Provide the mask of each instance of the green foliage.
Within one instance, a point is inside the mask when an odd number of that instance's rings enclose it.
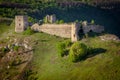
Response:
[[[69,51],[69,49],[72,43],[70,42],[72,41],[63,41],[65,42],[61,42],[57,44],[57,47],[59,55],[62,57],[65,55],[67,55]]]
[[[4,53],[8,50],[6,48],[2,47],[2,50],[1,48],[2,53]]]
[[[26,30],[22,33],[25,35],[31,35],[35,32],[29,27],[28,26],[27,30]]]
[[[24,80],[37,80],[37,77],[34,75],[37,74],[30,69],[26,69],[24,75],[23,74]]]
[[[36,22],[36,19],[31,18],[33,17],[28,16],[28,21],[34,23]]]
[[[88,55],[94,53],[94,49],[91,47],[87,47],[87,53]]]
[[[63,24],[64,22],[64,20],[60,20],[59,23],[59,24]]]
[[[77,20],[74,22],[78,23],[80,21]]]
[[[95,24],[95,22],[92,18],[91,23],[91,24]]]
[[[56,24],[63,24],[64,22],[64,20],[58,20],[57,19]]]
[[[57,21],[54,23],[59,24],[59,20],[55,20]]]
[[[14,51],[18,51],[19,47],[20,46],[15,46],[13,47]]]
[[[116,51],[120,52],[120,51],[118,51],[120,46],[119,45],[117,46],[112,43],[108,41],[103,41],[98,38],[100,37],[94,38],[90,38],[85,40],[81,40],[81,42],[85,43],[85,44],[90,46],[91,47],[96,48],[100,48],[107,49],[107,51],[99,54],[86,56],[90,58],[84,59],[84,60],[77,63],[72,63],[67,60],[67,57],[62,58],[58,57],[58,52],[56,52],[56,48],[55,46],[58,42],[63,41],[65,40],[62,38],[57,37],[57,39],[55,36],[51,36],[47,34],[43,33],[32,34],[33,39],[39,40],[39,43],[36,45],[35,46],[34,54],[33,55],[33,60],[31,64],[30,62],[30,68],[32,68],[32,71],[37,73],[35,73],[28,76],[30,77],[31,76],[37,77],[37,80],[72,80],[93,80],[119,80],[120,72],[120,63],[119,65],[120,59],[120,53],[116,54]],[[48,41],[43,42],[43,40],[47,40]],[[54,76],[55,77],[47,76],[50,75]],[[116,56],[119,58],[115,58],[115,56]],[[28,79],[27,79],[25,80],[30,80]],[[114,57],[114,62],[113,60]],[[64,76],[63,74],[64,71]],[[114,56],[112,55],[116,55]],[[61,76],[62,74],[62,78]]]
[[[85,55],[86,57],[87,51],[87,46],[85,44],[78,42],[77,42],[73,44],[70,49],[69,57],[70,61],[75,62],[81,60]]]
[[[45,23],[49,23],[46,18],[45,16],[43,19],[44,24]]]
[[[82,22],[84,21],[80,20],[80,24],[82,24]]]
[[[0,51],[3,53],[5,53],[9,51],[9,49],[2,47]]]

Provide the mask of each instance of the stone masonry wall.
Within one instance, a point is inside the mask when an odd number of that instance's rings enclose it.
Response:
[[[23,32],[28,26],[28,17],[27,16],[19,15],[20,16],[15,16],[15,32]]]
[[[79,38],[78,33],[80,29],[80,24],[78,23],[74,23],[70,24],[43,24],[41,25],[35,24],[30,28],[36,31],[48,33],[49,34],[58,36],[66,38],[71,38],[71,41],[74,42],[79,40]],[[91,30],[94,32],[98,33],[102,33],[100,32],[104,31],[104,27],[99,25],[85,25],[87,26],[83,26],[83,30],[85,34]]]
[[[91,29],[93,32],[100,33],[104,31],[104,27],[99,25],[86,25],[88,26],[83,26],[83,30],[85,34],[86,33],[90,31]]]
[[[44,24],[39,26],[38,24],[34,24],[31,28],[35,30],[35,31],[44,32],[49,34],[58,36],[66,38],[71,38],[71,26],[73,25],[69,24],[58,24],[60,25],[56,24]]]
[[[79,39],[79,35],[78,35],[80,28],[80,24],[78,23],[73,23],[71,29],[71,41],[74,42],[78,41]]]

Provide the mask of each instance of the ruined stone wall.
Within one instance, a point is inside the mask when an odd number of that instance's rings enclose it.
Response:
[[[100,33],[104,31],[104,27],[99,25],[86,25],[88,26],[83,26],[83,30],[85,34],[86,33],[90,31],[91,29],[93,32]]]
[[[73,23],[71,29],[71,41],[74,42],[78,41],[79,39],[79,35],[78,35],[80,28],[80,23]]]
[[[56,21],[56,15],[47,15],[46,18],[46,22],[51,23],[55,23]]]
[[[35,31],[44,32],[49,34],[58,36],[66,38],[71,38],[71,26],[73,25],[69,24],[44,24],[39,26],[38,24],[34,24],[31,28],[35,30]]]
[[[30,28],[36,31],[48,33],[49,34],[58,36],[66,38],[71,38],[71,41],[74,42],[78,41],[79,39],[79,35],[78,35],[80,28],[80,23],[74,23],[70,24],[45,24],[41,25],[35,24]],[[99,25],[85,25],[87,26],[83,26],[83,30],[85,34],[91,30],[94,32],[98,33],[102,33],[100,32],[104,31],[104,27],[103,27]]]

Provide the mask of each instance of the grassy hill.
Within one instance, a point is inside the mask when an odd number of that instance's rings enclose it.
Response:
[[[119,70],[120,65],[119,63],[120,59],[120,55],[119,50],[120,52],[119,46],[120,48],[120,42],[110,41],[103,41],[98,37],[92,38],[88,38],[81,41],[82,42],[86,44],[88,46],[94,47],[95,49],[100,50],[100,52],[93,53],[92,55],[88,55],[87,58],[79,62],[75,63],[73,63],[69,61],[68,56],[62,57],[64,58],[58,57],[58,53],[56,48],[56,44],[61,41],[64,41],[64,39],[46,34],[42,33],[37,33],[33,35],[33,39],[36,39],[38,43],[34,46],[35,50],[34,51],[34,56],[32,61],[29,67],[30,67],[30,70],[26,70],[27,72],[26,76],[24,77],[28,76],[27,79],[30,80],[36,79],[39,80],[77,80],[119,80],[120,72],[120,68]],[[101,51],[102,48],[103,49],[106,51]]]
[[[87,56],[85,59],[76,63],[73,63],[68,60],[68,56],[66,56],[62,58],[58,56],[58,54],[56,46],[58,43],[67,39],[62,38],[54,36],[49,35],[44,33],[36,33],[30,36],[29,35],[24,36],[21,34],[15,34],[14,31],[14,25],[12,24],[13,26],[10,27],[8,32],[6,31],[9,29],[4,28],[4,33],[1,34],[1,38],[5,38],[10,35],[12,35],[19,37],[21,36],[21,38],[24,37],[30,37],[32,41],[35,41],[35,43],[33,46],[34,49],[33,58],[30,64],[26,69],[24,77],[25,80],[49,80],[81,80],[79,79],[86,80],[119,80],[120,72],[120,63],[119,65],[120,59],[120,42],[112,41],[103,41],[99,38],[101,37],[92,37],[84,39],[80,41],[84,43],[88,46],[95,47],[93,48],[100,51]],[[106,51],[101,51],[104,50]],[[10,34],[8,35],[6,34]]]

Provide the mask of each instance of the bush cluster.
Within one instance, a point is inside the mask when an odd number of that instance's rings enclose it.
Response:
[[[65,55],[68,55],[69,56],[69,60],[72,62],[76,62],[83,59],[86,55],[93,52],[92,49],[93,48],[87,47],[84,43],[78,42],[72,43],[69,41],[63,41],[65,42],[60,42],[57,46],[59,55],[62,57]]]
[[[73,44],[70,49],[69,56],[70,61],[74,62],[78,61],[82,59],[86,56],[87,52],[87,46],[85,44],[78,42],[77,42]]]
[[[9,51],[9,49],[2,47],[0,50],[2,53],[5,53]]]
[[[64,20],[58,20],[57,19],[56,24],[63,24],[64,22]]]
[[[26,30],[22,33],[25,35],[31,35],[35,32],[29,27],[28,26],[27,30]]]
[[[57,47],[59,55],[62,57],[65,55],[67,55],[69,51],[70,47],[72,44],[70,41],[66,41],[58,43]]]
[[[15,46],[13,47],[14,51],[18,51],[19,47],[20,46]]]

